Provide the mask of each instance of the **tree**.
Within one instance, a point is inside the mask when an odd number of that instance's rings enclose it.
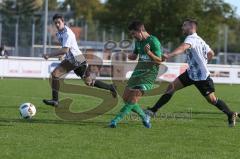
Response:
[[[103,27],[114,26],[118,28],[123,28],[126,30],[127,25],[131,20],[135,19],[142,20],[145,24],[148,31],[153,34],[157,36],[165,43],[170,42],[179,43],[181,35],[181,26],[184,19],[189,17],[197,19],[199,23],[199,34],[203,37],[211,44],[215,44],[217,37],[219,24],[225,23],[229,23],[229,20],[234,18],[234,11],[230,5],[226,3],[222,0],[188,0],[147,0],[143,1],[135,0],[108,0],[105,5],[105,9],[98,16]]]
[[[28,34],[30,34],[29,30],[31,30],[31,25],[29,25],[29,23],[31,24],[32,18],[31,18],[34,14],[34,12],[40,10],[42,6],[43,2],[43,0],[2,0],[2,2],[0,5],[1,8],[0,13],[4,22],[2,25],[4,31],[2,34],[3,38],[3,42],[7,44],[8,45],[14,45],[15,34],[15,30],[16,24],[18,24],[19,34],[19,39],[23,39],[18,41],[19,45],[20,46],[28,46],[30,42],[31,41],[29,37],[32,37]]]
[[[31,15],[34,11],[38,10],[42,7],[43,1],[44,0],[30,0],[32,1],[26,0],[3,0],[3,2],[1,4],[1,13],[8,15]]]
[[[65,9],[68,6],[66,5],[70,5],[72,10],[74,11],[75,18],[78,18],[83,19],[88,22],[91,23],[92,23],[98,13],[102,10],[103,6],[100,2],[99,0],[65,0],[64,4],[63,5]]]
[[[52,11],[53,10],[58,10],[59,8],[59,4],[57,0],[48,0],[48,9]]]

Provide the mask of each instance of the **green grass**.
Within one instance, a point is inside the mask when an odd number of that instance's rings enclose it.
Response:
[[[103,115],[86,121],[71,121],[63,120],[57,116],[53,108],[44,105],[40,102],[44,98],[50,98],[50,88],[47,80],[21,79],[2,79],[0,85],[0,159],[34,159],[40,158],[63,159],[67,158],[72,159],[97,159],[101,158],[106,159],[124,159],[128,158],[135,159],[188,159],[238,158],[240,154],[239,150],[240,138],[240,123],[234,128],[228,128],[227,125],[226,117],[213,106],[209,105],[194,87],[189,87],[176,93],[172,100],[159,112],[159,117],[153,120],[152,125],[152,129],[145,129],[139,121],[128,118],[119,124],[117,129],[113,129],[107,128],[108,123],[121,108],[122,103],[120,100],[117,107]],[[216,91],[219,98],[223,99],[234,111],[240,111],[240,100],[239,95],[240,85],[216,85]],[[65,93],[61,93],[61,98],[69,97],[74,101],[70,109],[75,113],[91,109],[103,101],[99,98]],[[18,108],[20,104],[26,102],[31,102],[37,107],[37,113],[33,120],[27,121],[19,118]],[[140,104],[144,107],[153,105],[159,97],[160,96],[146,97],[141,99]],[[83,84],[79,81],[69,81],[69,82]],[[190,116],[188,111],[192,112]],[[111,100],[111,95],[108,99]]]

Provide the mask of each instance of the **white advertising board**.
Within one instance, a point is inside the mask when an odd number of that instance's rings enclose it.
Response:
[[[56,59],[52,59],[47,61],[40,58],[27,58],[15,57],[11,57],[7,59],[0,59],[0,78],[8,77],[12,77],[33,78],[49,78],[50,74],[53,70],[60,62]],[[240,84],[240,66],[220,65],[208,65],[209,71],[210,69],[212,79],[217,83]],[[182,73],[185,71],[188,65],[184,63],[164,63],[167,67],[167,71],[162,75],[157,78],[157,80],[162,80],[170,82],[172,81]],[[107,80],[111,80],[111,69],[112,69],[111,65],[111,61],[103,61],[103,68],[104,73],[99,73],[98,79]],[[75,79],[79,78],[71,71],[66,78],[71,79]],[[128,70],[126,74],[121,77],[125,78],[129,78],[133,70]]]

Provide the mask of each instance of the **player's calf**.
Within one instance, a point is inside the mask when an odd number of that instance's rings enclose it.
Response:
[[[229,127],[234,127],[236,124],[236,118],[239,116],[237,112],[234,112],[230,110],[230,109],[225,102],[219,99],[214,96],[212,96],[212,98],[207,97],[209,98],[207,98],[208,102],[212,104],[213,105],[214,105],[220,110],[227,115],[228,119],[228,123]]]
[[[84,77],[84,81],[87,86],[91,86],[96,87],[102,89],[109,90],[114,98],[118,97],[117,96],[117,93],[116,86],[112,84],[108,84],[98,80],[93,80],[90,76],[85,78]]]
[[[234,127],[236,124],[236,118],[240,115],[236,112],[233,112],[232,114],[228,116],[228,123],[229,127]]]

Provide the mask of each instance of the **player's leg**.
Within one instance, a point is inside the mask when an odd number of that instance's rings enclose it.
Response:
[[[143,123],[143,124],[146,128],[150,128],[151,127],[150,118],[147,117],[145,113],[141,107],[138,103],[138,102],[143,95],[144,93],[144,86],[137,86],[132,89],[130,89],[131,93],[130,93],[126,96],[124,97],[124,101],[128,101],[128,102],[133,104],[132,111],[138,114],[140,117]]]
[[[134,107],[132,109],[133,112],[137,113],[140,117],[144,126],[147,128],[151,128],[150,118],[146,115],[144,111],[138,103],[135,103]]]
[[[116,128],[117,124],[127,115],[130,113],[134,105],[131,103],[125,103],[125,104],[121,109],[119,113],[111,120],[109,127],[114,128]]]
[[[59,81],[61,77],[69,72],[74,68],[72,64],[66,60],[65,60],[61,62],[54,70],[51,74],[50,83],[51,83],[52,91],[52,99],[50,100],[44,99],[43,101],[46,105],[57,106],[58,106],[58,103],[59,97],[58,97],[60,85],[60,81]]]
[[[138,103],[138,102],[143,95],[144,93],[143,89],[144,90],[143,86],[135,86],[137,87],[133,87],[135,88],[128,90],[132,92],[130,93],[128,93],[127,96],[126,96],[123,98],[125,102],[126,101],[130,103],[133,103],[134,105],[132,109],[132,111],[138,114],[142,120],[145,126],[148,127],[145,125],[145,121],[147,120],[146,117],[145,113],[141,107]],[[150,122],[150,121],[146,121],[149,122]]]
[[[221,111],[225,114],[227,115],[228,119],[229,126],[235,126],[236,119],[237,115],[237,113],[232,111],[226,103],[222,100],[216,97],[214,92],[215,92],[214,84],[212,79],[209,76],[207,79],[203,81],[199,81],[195,83],[195,85],[201,93],[209,103],[215,106]]]
[[[142,91],[139,89],[132,89],[126,88],[123,95],[123,99],[125,103],[125,105],[123,107],[113,120],[111,121],[110,126],[111,127],[113,128],[116,127],[117,123],[121,120],[132,111],[136,112],[141,118],[145,127],[150,128],[151,126],[149,122],[150,121],[146,121],[146,117],[144,112],[141,108],[137,103],[142,95],[143,95]]]
[[[91,77],[90,72],[88,66],[88,64],[86,63],[84,63],[79,67],[74,70],[75,74],[82,78],[84,81],[84,82],[87,86],[91,86],[111,91],[112,96],[115,98],[117,97],[117,95],[116,86],[112,84],[108,84],[103,82],[99,80],[96,80]]]
[[[148,109],[155,113],[164,105],[169,102],[175,92],[183,88],[184,87],[180,80],[178,78],[176,79],[171,83],[168,86],[166,91],[165,92],[155,104],[152,108]]]
[[[231,116],[233,113],[227,105],[223,100],[219,99],[216,97],[214,92],[211,93],[205,97],[207,101],[211,104],[215,106],[224,113],[228,116]]]
[[[159,109],[167,103],[169,102],[175,92],[183,88],[192,84],[193,84],[193,82],[188,76],[188,74],[186,70],[185,72],[178,77],[171,83],[168,86],[165,92],[155,104],[152,108],[148,108],[146,111],[146,114],[152,116],[154,116]]]
[[[94,80],[93,82],[93,86],[101,89],[109,90],[114,98],[118,97],[117,96],[117,92],[116,87],[114,84],[108,84],[99,80]]]
[[[132,110],[133,107],[135,103],[135,101],[139,100],[137,99],[138,98],[134,96],[136,95],[135,91],[130,90],[129,88],[125,88],[123,95],[123,100],[125,104],[118,114],[116,116],[112,121],[110,126],[113,125],[115,125],[124,118],[124,116],[128,115]]]

